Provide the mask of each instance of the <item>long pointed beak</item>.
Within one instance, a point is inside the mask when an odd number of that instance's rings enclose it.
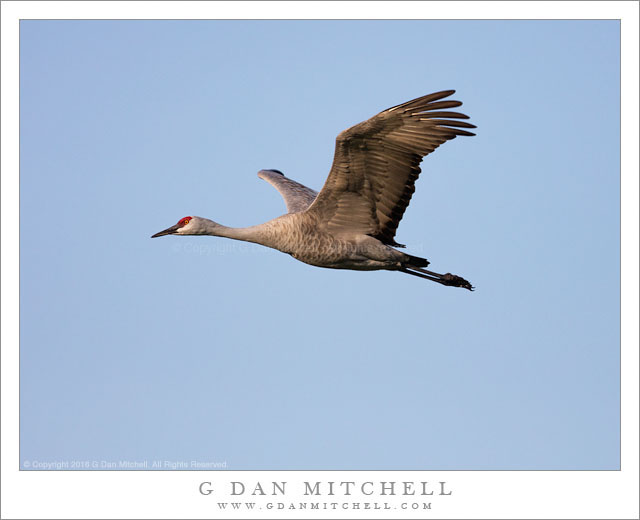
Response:
[[[172,234],[176,234],[178,229],[179,229],[179,227],[176,223],[176,225],[170,227],[166,229],[151,236],[151,238],[154,238]]]

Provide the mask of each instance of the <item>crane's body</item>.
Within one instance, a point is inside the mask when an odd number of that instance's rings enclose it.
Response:
[[[409,256],[367,235],[350,235],[338,236],[321,230],[315,218],[309,219],[305,214],[296,213],[283,215],[259,225],[243,228],[231,228],[202,217],[192,217],[193,228],[187,234],[215,236],[256,243],[289,254],[298,260],[308,264],[321,267],[360,270],[396,269],[402,261],[407,261]]]
[[[470,283],[456,275],[435,273],[424,269],[430,264],[426,259],[409,255],[394,248],[403,246],[394,241],[395,232],[414,191],[414,184],[420,172],[419,164],[422,158],[444,142],[460,135],[475,135],[460,128],[476,128],[472,124],[457,120],[468,118],[464,114],[439,110],[461,105],[458,101],[438,101],[454,91],[442,91],[393,107],[341,133],[336,140],[336,151],[332,168],[324,187],[319,193],[286,177],[279,170],[261,170],[258,175],[278,189],[285,201],[289,213],[259,225],[243,228],[231,228],[202,217],[184,217],[175,225],[152,236],[175,235],[210,235],[251,242],[282,251],[307,264],[329,268],[360,270],[397,270],[446,285],[473,289]]]

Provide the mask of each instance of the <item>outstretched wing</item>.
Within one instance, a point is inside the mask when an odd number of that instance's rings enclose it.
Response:
[[[329,231],[336,234],[357,232],[373,236],[386,244],[398,246],[394,239],[397,228],[415,190],[415,183],[421,171],[419,165],[423,158],[443,143],[460,135],[469,136],[476,135],[462,128],[476,128],[471,124],[458,119],[469,119],[465,114],[443,110],[463,105],[460,101],[440,100],[453,94],[455,90],[448,90],[427,95],[388,109],[371,118],[340,133],[337,138],[333,165],[323,188],[307,211],[316,214]]]
[[[278,190],[282,196],[287,207],[288,213],[297,213],[306,210],[316,198],[317,192],[299,183],[287,178],[278,170],[269,169],[271,170],[260,170],[257,175],[268,182]]]

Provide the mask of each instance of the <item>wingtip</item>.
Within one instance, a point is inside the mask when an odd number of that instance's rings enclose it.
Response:
[[[448,90],[444,90],[432,93],[424,97],[430,99],[434,101],[453,95],[457,91],[454,89],[450,89]]]
[[[422,112],[429,110],[435,110],[453,108],[461,106],[462,102],[447,98],[456,92],[455,90],[442,90],[444,91],[435,92],[412,100],[396,106],[388,110],[389,113],[400,108],[403,112],[410,111]]]
[[[274,173],[284,177],[284,174],[280,171],[276,169],[262,169],[257,172],[257,176],[260,178],[264,179],[264,177]]]

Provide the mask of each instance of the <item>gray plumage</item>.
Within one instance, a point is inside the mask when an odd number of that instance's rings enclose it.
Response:
[[[315,191],[303,185],[284,176],[284,174],[278,170],[262,170],[258,172],[258,177],[264,179],[277,189],[283,197],[289,213],[296,213],[301,212],[307,209],[315,199],[318,193]]]
[[[337,137],[333,164],[327,180],[319,193],[286,177],[279,170],[261,170],[257,175],[273,185],[283,197],[289,213],[262,224],[246,228],[230,228],[200,217],[185,217],[174,226],[154,235],[212,235],[253,242],[280,250],[305,263],[322,267],[362,270],[396,270],[431,280],[446,285],[473,289],[470,283],[457,275],[437,273],[424,269],[430,262],[394,249],[403,246],[395,241],[396,230],[415,190],[415,183],[421,171],[419,165],[423,158],[445,142],[459,136],[474,136],[468,130],[476,127],[460,119],[468,119],[467,115],[446,110],[462,105],[460,101],[442,100],[455,92],[451,90],[434,93],[390,108],[365,121],[342,132]]]

